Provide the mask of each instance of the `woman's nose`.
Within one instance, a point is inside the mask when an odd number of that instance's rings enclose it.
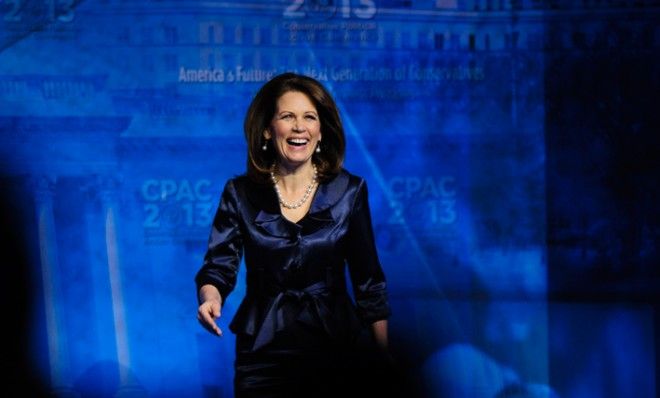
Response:
[[[300,122],[296,119],[293,123],[293,128],[292,126],[293,131],[299,132],[304,131],[304,124]]]

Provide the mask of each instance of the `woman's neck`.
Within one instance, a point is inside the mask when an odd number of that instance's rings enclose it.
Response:
[[[277,178],[280,182],[281,188],[288,192],[294,192],[305,189],[309,185],[313,178],[314,174],[313,166],[311,162],[309,162],[298,166],[290,167],[280,164],[277,165],[276,172]]]

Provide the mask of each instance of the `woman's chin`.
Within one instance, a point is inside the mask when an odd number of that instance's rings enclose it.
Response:
[[[279,158],[281,163],[290,167],[297,167],[305,164],[311,162],[311,153],[300,154],[296,153],[294,154],[284,154],[286,155]]]

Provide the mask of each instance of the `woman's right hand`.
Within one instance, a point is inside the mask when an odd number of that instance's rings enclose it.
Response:
[[[217,288],[212,285],[203,285],[199,292],[200,304],[198,308],[197,318],[201,325],[210,332],[218,336],[222,336],[222,332],[216,323],[215,320],[219,318],[221,314],[222,298]]]

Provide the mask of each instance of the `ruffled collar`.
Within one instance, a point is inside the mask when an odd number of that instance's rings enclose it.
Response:
[[[337,175],[330,180],[320,183],[312,200],[309,212],[309,216],[321,212],[336,204],[345,192],[349,182],[349,175],[347,171],[342,169]],[[269,184],[261,184],[248,180],[247,196],[253,206],[263,212],[280,214],[280,211],[277,197],[273,187]]]
[[[276,193],[270,184],[259,184],[250,180],[246,194],[248,199],[257,211],[254,222],[272,236],[291,237],[298,234],[304,225],[309,232],[319,229],[336,220],[331,209],[343,196],[349,184],[349,173],[343,169],[333,178],[319,184],[312,200],[309,212],[298,223],[294,223],[284,217],[281,213]]]

